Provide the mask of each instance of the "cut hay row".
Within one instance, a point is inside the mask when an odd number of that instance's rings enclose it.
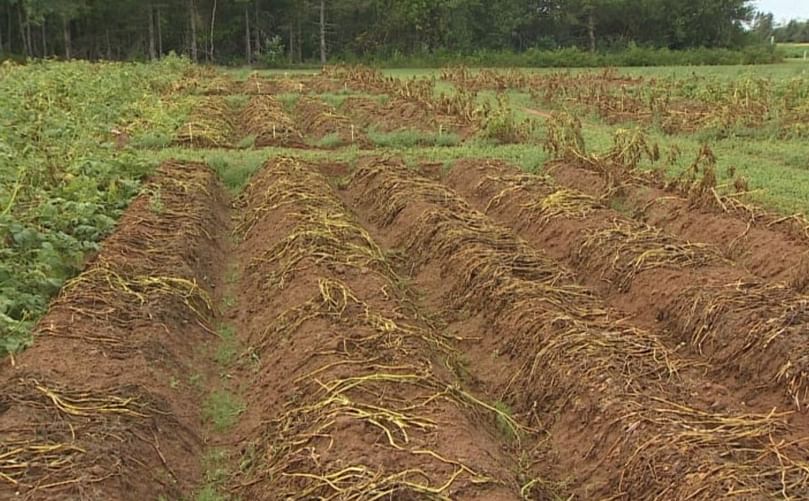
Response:
[[[414,175],[403,166],[385,160],[367,162],[356,169],[348,188],[357,206],[365,209],[382,232],[399,243],[417,273],[416,281],[437,284],[448,311],[459,311],[458,321],[466,330],[470,324],[482,326],[478,363],[493,357],[488,377],[519,417],[531,418],[531,424],[549,433],[548,444],[554,448],[553,464],[574,494],[584,499],[716,499],[734,495],[753,499],[775,497],[803,497],[809,483],[805,452],[785,442],[786,415],[777,413],[750,414],[716,401],[719,395],[704,392],[709,384],[698,375],[690,376],[691,362],[680,359],[651,333],[624,325],[590,293],[570,280],[568,273],[471,208],[451,190]]]
[[[268,95],[257,95],[251,99],[241,114],[241,124],[247,134],[255,135],[255,146],[259,147],[274,146],[293,147],[303,145],[303,137],[296,127],[292,119],[285,111],[282,104],[276,99]]]
[[[809,299],[782,285],[768,285],[722,257],[719,252],[704,244],[690,243],[628,218],[580,192],[571,197],[571,189],[557,187],[550,178],[536,177],[528,183],[518,168],[501,163],[470,161],[457,164],[447,179],[448,184],[498,221],[512,227],[528,240],[574,268],[583,281],[598,289],[610,302],[649,325],[666,325],[676,337],[676,342],[689,345],[694,353],[706,358],[720,374],[729,370],[744,376],[743,380],[784,391],[800,410],[809,402]]]
[[[336,137],[341,144],[364,144],[368,142],[364,132],[353,124],[350,119],[340,113],[332,106],[318,98],[303,96],[298,101],[294,113],[296,120],[305,136],[318,140],[323,140],[330,137]]]
[[[35,330],[37,342],[10,365],[4,363],[0,377],[0,499],[157,499],[159,495],[180,499],[190,494],[201,479],[199,459],[203,449],[197,396],[183,387],[192,375],[195,350],[209,338],[212,306],[203,278],[209,275],[209,263],[216,259],[213,230],[220,222],[216,216],[220,190],[211,171],[203,165],[167,162],[125,213],[116,232],[106,240],[103,249],[83,273],[67,284]],[[172,380],[182,381],[180,390],[171,385]]]
[[[610,203],[626,208],[634,219],[640,220],[687,240],[715,245],[726,255],[765,280],[786,282],[799,291],[809,291],[809,222],[797,216],[785,217],[742,203],[734,197],[713,196],[708,200],[695,200],[680,190],[667,189],[654,179],[615,169],[607,170],[573,162],[555,162],[548,171],[558,183],[606,200]]]
[[[415,311],[386,254],[346,210],[316,167],[283,157],[272,161],[254,178],[240,201],[244,216],[236,231],[242,239],[238,252],[245,267],[241,293],[246,300],[244,310],[237,317],[247,333],[245,360],[251,364],[251,375],[245,387],[254,396],[244,417],[242,469],[232,480],[232,492],[244,499],[448,499],[520,499],[520,487],[538,482],[522,476],[523,468],[505,449],[504,435],[517,445],[525,429],[507,413],[466,391],[455,375],[453,341]]]
[[[223,148],[232,146],[236,127],[234,120],[234,114],[227,102],[220,96],[203,98],[195,105],[185,123],[175,132],[174,143],[185,146],[203,148]]]

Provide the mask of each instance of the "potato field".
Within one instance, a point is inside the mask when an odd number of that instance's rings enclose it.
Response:
[[[809,137],[809,77],[668,77],[610,70],[550,72],[450,68],[424,75],[385,73],[365,67],[335,66],[311,73],[239,72],[199,67],[173,58],[154,64],[41,63],[0,68],[0,366],[0,499],[45,500],[624,500],[809,499],[809,265],[809,171],[722,158],[742,143],[797,145]]]

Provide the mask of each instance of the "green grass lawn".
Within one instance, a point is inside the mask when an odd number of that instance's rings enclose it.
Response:
[[[787,58],[804,59],[809,58],[809,43],[783,43],[778,45],[779,49],[785,52]]]

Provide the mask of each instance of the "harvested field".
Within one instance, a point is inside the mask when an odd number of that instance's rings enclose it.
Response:
[[[582,282],[594,288],[614,307],[627,313],[647,328],[665,327],[672,334],[671,345],[686,344],[695,355],[705,357],[718,374],[729,371],[764,387],[778,387],[800,410],[807,405],[808,333],[805,315],[806,297],[779,285],[769,286],[734,263],[725,259],[717,249],[705,244],[688,242],[626,217],[584,194],[556,186],[552,179],[522,174],[516,168],[500,163],[461,162],[454,167],[447,180],[448,184],[466,196],[476,206],[515,230],[530,242],[571,267]],[[777,300],[762,302],[762,289]],[[748,399],[756,399],[760,391],[743,395]],[[769,398],[771,393],[765,392],[760,398]]]
[[[49,270],[48,258],[63,251],[59,239],[43,240],[38,225],[52,224],[55,236],[95,232],[97,238],[75,238],[63,253],[85,267],[55,295],[40,294],[40,316],[18,314],[0,297],[0,329],[11,310],[18,326],[34,330],[32,348],[8,357],[0,368],[0,499],[306,500],[629,500],[809,499],[809,324],[809,225],[801,216],[781,217],[742,202],[746,179],[724,183],[711,149],[702,145],[696,163],[679,178],[664,178],[660,150],[641,129],[618,131],[606,154],[588,152],[581,121],[569,114],[539,112],[529,120],[508,103],[549,98],[555,103],[597,103],[606,117],[645,117],[648,106],[682,102],[638,90],[647,80],[607,71],[597,74],[445,70],[457,89],[431,78],[399,79],[365,68],[339,67],[312,76],[201,70],[180,73],[149,114],[126,102],[104,170],[85,155],[63,172],[35,171],[58,182],[47,199],[32,189],[19,199],[26,207],[48,202],[0,235],[18,251],[42,255],[13,268],[20,283]],[[543,153],[534,126],[541,119],[549,124]],[[9,177],[14,203],[26,178]],[[85,206],[70,196],[73,191],[94,193]]]
[[[770,449],[770,435],[785,432],[773,414],[738,414],[738,405],[716,402],[719,393],[697,397],[708,385],[693,369],[695,362],[679,358],[650,332],[625,326],[586,289],[573,283],[568,272],[471,208],[454,193],[395,164],[384,161],[370,161],[356,170],[345,197],[366,214],[370,225],[410,258],[406,264],[416,271],[415,282],[429,289],[426,300],[460,313],[451,324],[465,335],[476,334],[474,342],[461,343],[475,362],[468,370],[508,403],[516,414],[548,432],[553,456],[546,466],[558,465],[556,473],[575,478],[571,492],[584,498],[622,496],[632,499],[671,498],[715,498],[734,491],[765,497],[781,493],[778,475],[769,478],[759,454]],[[807,481],[801,465],[802,451],[786,453],[797,459],[784,473],[794,479],[786,482],[799,492]],[[773,466],[780,464],[776,454],[764,460]]]
[[[209,325],[214,315],[208,280],[213,263],[220,259],[216,234],[209,231],[221,223],[222,201],[214,174],[205,166],[192,164],[166,163],[124,216],[117,231],[84,273],[66,286],[37,327],[38,343],[18,357],[13,365],[4,365],[0,374],[0,498],[11,499],[154,499],[161,495],[179,498],[199,483],[202,473],[196,458],[204,447],[195,393],[173,389],[171,379],[188,380],[198,345],[211,335]]]

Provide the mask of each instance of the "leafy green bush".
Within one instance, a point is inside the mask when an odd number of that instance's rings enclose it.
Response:
[[[59,290],[64,281],[77,273],[83,266],[86,254],[97,249],[100,241],[113,229],[119,216],[139,189],[140,181],[153,168],[116,137],[124,133],[115,128],[131,123],[132,132],[139,127],[154,129],[153,134],[168,133],[162,129],[172,127],[176,118],[170,118],[160,97],[186,70],[189,63],[175,56],[154,64],[93,64],[79,61],[67,63],[39,62],[21,66],[4,63],[0,68],[0,202],[0,353],[19,350],[30,341],[28,333],[32,325],[45,312],[50,297]]]

